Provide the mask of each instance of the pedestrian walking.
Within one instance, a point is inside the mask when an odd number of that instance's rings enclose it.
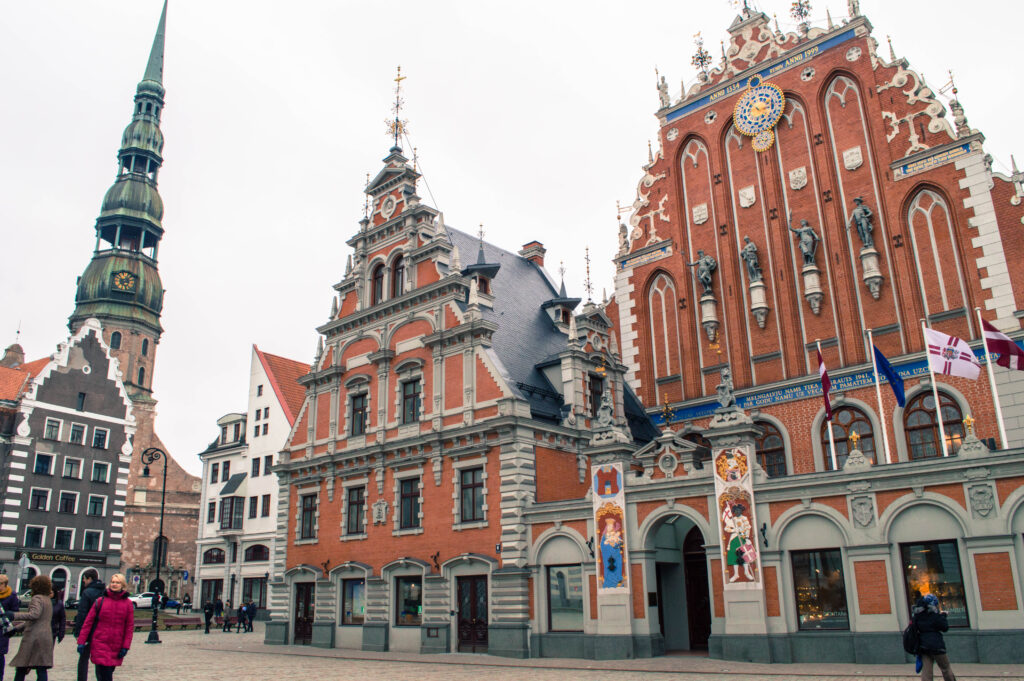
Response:
[[[203,605],[203,610],[205,621],[205,634],[210,634],[210,625],[213,618],[215,610],[213,602],[208,601]]]
[[[97,681],[112,681],[115,668],[121,665],[131,646],[134,626],[134,607],[128,596],[126,580],[124,574],[118,573],[111,576],[110,585],[87,615],[78,638],[78,653],[87,652],[95,667]]]
[[[0,681],[3,681],[6,656],[9,650],[9,637],[14,631],[14,626],[11,618],[20,608],[20,601],[9,585],[8,575],[0,574]]]
[[[250,601],[248,608],[247,615],[247,619],[248,631],[251,632],[253,631],[253,625],[255,618],[257,609],[256,605],[254,601]]]
[[[221,617],[224,609],[223,602],[219,596],[214,599],[214,617]]]
[[[227,601],[224,606],[224,611],[222,625],[222,632],[229,633],[231,628],[230,616],[232,608],[230,601]]]
[[[186,593],[181,600],[179,608],[180,608],[179,612],[183,610],[186,613],[191,613],[192,600],[190,594]]]
[[[243,601],[241,601],[236,613],[236,633],[240,633],[247,630],[247,604]]]
[[[64,594],[63,590],[58,590],[54,595],[52,602],[52,607],[51,630],[55,645],[63,641],[66,631],[66,611],[64,601]]]
[[[86,618],[97,599],[103,595],[106,589],[105,585],[99,578],[97,570],[91,568],[84,571],[81,578],[82,582],[81,594],[78,602],[76,615],[73,623],[72,636],[77,639],[80,634]],[[79,655],[77,675],[77,681],[88,681],[89,663],[89,652],[80,650]]]
[[[933,667],[937,664],[945,681],[955,681],[955,676],[950,666],[942,633],[948,630],[947,613],[940,610],[938,598],[930,593],[920,598],[913,608],[912,619],[918,630],[920,639],[918,654],[921,681],[933,681]]]
[[[50,627],[52,612],[52,584],[49,576],[39,575],[32,579],[29,585],[32,595],[27,611],[14,613],[11,620],[24,622],[23,630],[24,634],[18,651],[10,663],[16,670],[14,681],[24,681],[30,669],[35,669],[37,681],[47,681],[48,677],[47,670],[53,666],[53,640]]]

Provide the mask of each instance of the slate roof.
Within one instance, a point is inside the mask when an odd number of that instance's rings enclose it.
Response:
[[[266,372],[279,402],[282,406],[290,425],[294,424],[305,398],[305,388],[298,383],[298,379],[311,371],[311,365],[261,351],[255,344],[254,349]]]
[[[242,482],[246,479],[247,475],[245,472],[232,474],[228,481],[218,494],[221,496],[227,496],[232,494],[238,490]]]

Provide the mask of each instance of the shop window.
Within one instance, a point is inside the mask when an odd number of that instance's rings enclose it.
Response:
[[[211,548],[204,552],[202,556],[202,564],[224,564],[226,561],[226,554],[224,550],[219,548]]]
[[[849,436],[855,432],[859,435],[858,447],[872,464],[877,463],[872,424],[865,413],[861,409],[846,406],[834,410],[831,423],[837,463],[840,471],[845,464],[846,459],[853,446]],[[832,464],[829,437],[827,428],[829,421],[823,421],[820,434],[825,470],[832,470]]]
[[[583,591],[582,568],[578,565],[547,566],[548,610],[548,630],[553,632],[558,631],[583,631]]]
[[[969,621],[957,542],[953,540],[943,541],[900,544],[900,549],[909,610],[922,595],[932,594],[938,598],[941,609],[947,613],[948,622],[950,627],[968,627]]]
[[[821,549],[806,551],[794,551],[791,555],[799,630],[849,630],[849,618],[842,565],[842,558],[840,549]]]
[[[311,495],[304,495],[301,499],[301,510],[300,539],[314,539],[316,536],[316,524],[315,520],[316,508],[316,494]]]
[[[420,626],[422,619],[422,579],[418,577],[396,577],[396,607],[395,626]]]
[[[400,529],[411,529],[420,527],[419,510],[419,477],[400,480]]]
[[[242,597],[244,602],[248,603],[250,602],[255,603],[257,608],[266,608],[267,586],[267,579],[263,577],[257,578],[244,578],[242,585]]]
[[[460,470],[460,522],[476,522],[484,520],[483,501],[483,467],[478,467]]]
[[[346,519],[346,535],[359,535],[365,533],[364,519],[365,497],[365,486],[354,487],[348,488],[346,494],[347,498]]]
[[[786,463],[784,440],[778,428],[769,422],[760,421],[756,423],[763,430],[762,434],[756,441],[756,454],[758,462],[769,477],[779,477],[788,475]]]
[[[365,579],[345,579],[342,583],[342,608],[341,625],[363,625],[365,612]]]
[[[935,411],[935,403],[933,393],[929,391],[920,393],[909,401],[904,411],[904,427],[910,460],[939,457],[943,455],[939,448],[939,431]],[[939,396],[947,449],[951,455],[958,451],[964,437],[963,426],[963,414],[957,402],[949,395],[940,391]]]

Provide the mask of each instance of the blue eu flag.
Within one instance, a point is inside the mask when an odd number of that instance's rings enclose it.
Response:
[[[880,351],[877,347],[873,345],[873,349],[876,367],[878,372],[886,377],[893,391],[897,401],[900,407],[904,407],[906,403],[903,379],[898,374],[884,355]]]

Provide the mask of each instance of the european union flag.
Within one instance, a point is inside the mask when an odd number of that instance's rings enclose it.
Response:
[[[876,367],[878,372],[886,377],[893,391],[897,401],[900,407],[904,407],[906,403],[903,379],[898,374],[884,355],[880,351],[877,347],[873,345],[873,349]]]

